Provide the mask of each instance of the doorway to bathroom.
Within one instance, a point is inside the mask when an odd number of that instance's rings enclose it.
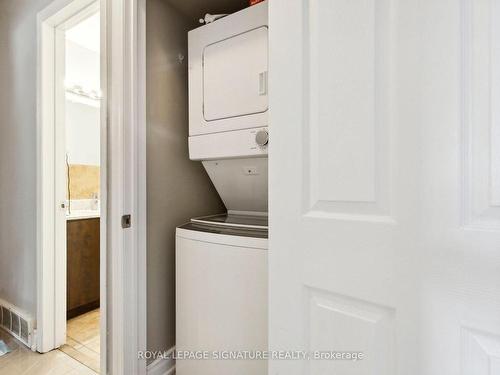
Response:
[[[94,373],[100,373],[106,362],[105,356],[101,356],[101,348],[105,354],[105,320],[106,232],[105,210],[106,186],[106,106],[102,88],[105,76],[105,51],[103,47],[101,0],[82,0],[64,1],[53,2],[54,9],[48,8],[46,12],[53,12],[51,17],[39,24],[39,154],[39,198],[38,233],[39,243],[38,262],[37,351],[42,352],[58,349],[85,365]],[[62,4],[66,5],[59,10],[53,10]]]
[[[100,65],[100,14],[98,2],[76,16],[73,22],[66,24],[63,37],[56,41],[56,49],[64,49],[64,65],[61,69],[64,76],[64,100],[56,100],[56,107],[61,106],[61,119],[64,123],[56,137],[65,142],[65,157],[66,197],[65,201],[66,229],[66,342],[59,349],[96,372],[100,371],[100,206],[100,127],[101,102]]]

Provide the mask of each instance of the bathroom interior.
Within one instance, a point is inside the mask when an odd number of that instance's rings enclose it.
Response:
[[[97,8],[79,22],[65,31],[65,124],[67,200],[66,205],[67,281],[67,330],[66,344],[60,348],[64,352],[99,373],[100,359],[100,318],[99,314],[100,298],[100,112],[101,103],[100,60],[100,12]]]

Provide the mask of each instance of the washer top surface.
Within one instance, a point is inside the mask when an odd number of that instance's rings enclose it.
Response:
[[[194,223],[203,224],[213,226],[220,226],[228,228],[232,227],[233,228],[262,230],[267,232],[268,228],[268,215],[244,215],[240,214],[224,213],[225,214],[220,214],[201,217],[191,219],[191,222]]]
[[[205,233],[209,233],[221,235],[243,237],[255,238],[266,239],[268,238],[268,234],[267,230],[244,229],[233,227],[225,227],[213,225],[208,225],[200,223],[190,222],[177,228]]]
[[[225,214],[191,219],[191,222],[182,225],[177,228],[177,236],[188,239],[238,246],[250,247],[263,249],[267,248],[268,231],[267,228],[267,216],[258,216]]]

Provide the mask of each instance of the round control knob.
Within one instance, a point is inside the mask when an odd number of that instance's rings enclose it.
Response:
[[[258,145],[262,147],[266,146],[268,144],[269,140],[269,135],[268,131],[264,130],[261,130],[256,133],[255,140],[257,144]]]

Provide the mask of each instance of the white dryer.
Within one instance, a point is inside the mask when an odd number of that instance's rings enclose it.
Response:
[[[263,2],[188,32],[189,88],[189,137],[195,137],[210,134],[262,127],[268,127],[268,10],[267,2]]]
[[[177,328],[176,347],[178,358],[176,364],[176,374],[181,375],[267,375],[267,361],[254,359],[258,354],[267,350],[267,217],[262,216],[218,215],[209,217],[194,219],[189,223],[177,228],[176,237],[176,324]],[[245,354],[249,356],[245,359],[229,359],[233,356]],[[192,358],[196,355],[205,357]]]

